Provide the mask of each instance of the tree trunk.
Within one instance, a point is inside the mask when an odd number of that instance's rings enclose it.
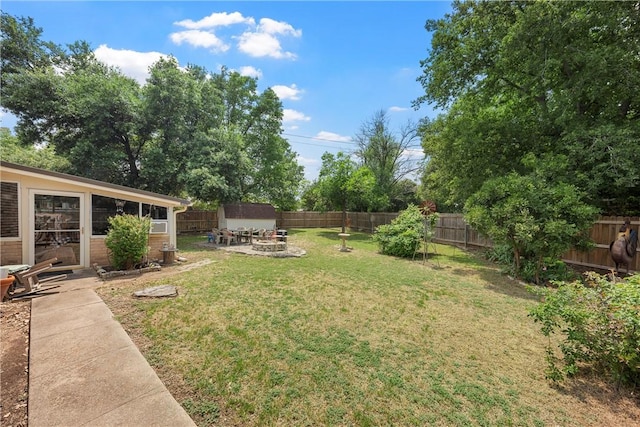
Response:
[[[347,204],[343,205],[342,216],[342,233],[346,233],[346,220],[347,216],[346,205]]]

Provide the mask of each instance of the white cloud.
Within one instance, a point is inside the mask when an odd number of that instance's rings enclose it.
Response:
[[[285,22],[276,21],[272,19],[268,18],[262,18],[257,28],[258,32],[263,32],[268,34],[272,34],[291,35],[295,37],[301,37],[302,33],[302,30],[297,30],[292,26]]]
[[[280,42],[275,36],[266,33],[252,32],[246,32],[239,36],[238,48],[242,52],[253,57],[271,57],[277,59],[295,59],[296,55],[290,52],[283,52]]]
[[[280,38],[289,36],[297,38],[302,36],[302,31],[285,22],[277,21],[270,18],[262,18],[257,25],[254,17],[246,17],[238,12],[229,13],[221,12],[212,14],[197,21],[189,19],[174,22],[174,24],[187,30],[172,33],[169,38],[178,45],[185,43],[198,47],[210,48],[214,53],[225,52],[229,49],[229,45],[215,32],[218,28],[242,24],[250,27],[241,34],[233,37],[238,40],[238,50],[253,57],[269,57],[279,59],[296,59],[296,54],[283,50]]]
[[[198,21],[194,21],[189,19],[176,22],[173,24],[179,26],[189,29],[214,28],[218,27],[244,23],[250,25],[255,25],[255,20],[251,17],[244,17],[241,13],[237,12],[230,13],[223,12],[219,13],[214,13]]]
[[[94,52],[97,59],[111,66],[118,67],[123,74],[133,78],[141,84],[144,84],[149,74],[149,67],[160,59],[169,56],[158,52],[138,52],[124,49],[120,50],[110,48],[106,45],[100,45]]]
[[[352,138],[348,136],[344,136],[334,133],[326,131],[320,131],[315,137],[315,138],[320,139],[339,142],[351,142]]]
[[[238,47],[240,51],[254,57],[270,57],[278,59],[295,59],[296,55],[291,52],[283,51],[280,41],[276,36],[286,36],[301,37],[302,31],[296,29],[288,23],[276,21],[269,18],[262,18],[255,31],[247,31],[238,37]]]
[[[271,87],[271,88],[281,100],[289,99],[292,100],[299,100],[301,95],[303,91],[298,88],[295,84],[290,85],[292,86],[276,85]]]
[[[231,47],[211,32],[196,30],[188,30],[170,34],[170,38],[175,44],[180,45],[184,43],[197,47],[209,48],[213,53],[225,52]]]
[[[393,106],[389,108],[390,113],[391,112],[401,112],[409,110],[408,108],[404,107],[397,106]]]
[[[261,70],[256,68],[252,66],[242,66],[244,67],[240,67],[239,73],[243,76],[245,76],[257,78],[261,78],[263,74]]]
[[[283,109],[283,122],[300,121],[310,121],[312,117],[306,116],[301,112],[290,109]]]
[[[319,164],[319,160],[317,159],[309,158],[298,155],[297,158],[296,157],[298,163],[305,166]]]
[[[417,148],[413,148],[411,149],[406,149],[402,152],[402,156],[407,158],[416,159],[422,159],[424,156],[424,151],[421,149]]]

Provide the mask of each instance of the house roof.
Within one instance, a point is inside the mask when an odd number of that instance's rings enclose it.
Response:
[[[97,189],[106,189],[119,192],[123,194],[136,195],[148,197],[161,200],[175,205],[188,206],[192,204],[189,200],[160,194],[152,192],[114,184],[68,174],[46,170],[38,168],[21,165],[3,161],[0,161],[0,167],[4,170],[11,171],[20,174],[30,176],[47,178],[52,181],[75,184]]]
[[[233,219],[276,219],[276,214],[275,209],[271,204],[263,203],[232,203],[223,205],[225,217]]]

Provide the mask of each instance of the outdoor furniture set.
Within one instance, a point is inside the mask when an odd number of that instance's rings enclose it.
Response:
[[[244,243],[251,244],[253,249],[259,251],[283,251],[287,250],[287,234],[286,230],[274,230],[258,229],[239,227],[238,229],[232,230],[225,229],[219,230],[214,228],[207,236],[209,243],[221,244],[229,246],[233,243],[238,244]]]

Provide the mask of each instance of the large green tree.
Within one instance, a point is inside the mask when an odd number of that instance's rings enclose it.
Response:
[[[406,122],[396,133],[391,129],[387,113],[383,110],[378,110],[367,120],[362,123],[359,130],[354,139],[358,146],[356,154],[361,161],[372,173],[376,181],[375,191],[380,197],[381,205],[374,208],[381,210],[400,210],[406,208],[407,188],[406,183],[400,183],[419,168],[419,163],[412,157],[407,155],[410,149],[417,145],[419,139],[416,125],[411,122]]]
[[[256,79],[223,69],[201,85],[208,88],[206,92],[208,101],[203,107],[203,111],[211,111],[207,118],[211,123],[202,128],[207,136],[196,137],[196,144],[191,148],[186,176],[189,191],[195,195],[205,191],[217,200],[224,202],[238,200],[269,202],[281,209],[294,209],[303,175],[303,168],[297,164],[296,157],[289,144],[282,136],[282,104],[273,90],[268,89],[259,94]],[[198,180],[203,179],[212,184],[206,190],[198,185]],[[211,163],[211,154],[221,163]],[[221,170],[225,170],[226,176],[218,176]],[[221,188],[217,194],[213,188]],[[228,144],[218,145],[226,140]],[[217,152],[211,151],[214,146]],[[213,144],[206,143],[215,140]]]
[[[8,162],[60,172],[69,172],[70,168],[70,164],[66,158],[56,155],[51,147],[41,147],[25,146],[19,142],[17,136],[13,135],[8,127],[0,127],[0,159]]]
[[[347,153],[339,152],[335,155],[325,151],[322,157],[322,164],[317,181],[306,191],[311,194],[305,198],[315,203],[314,210],[337,210],[342,211],[342,230],[344,234],[346,227],[346,214],[348,209],[359,210],[369,210],[365,208],[380,202],[375,200],[377,196],[375,190],[375,178],[370,169],[365,166],[359,166]]]
[[[270,202],[283,209],[294,208],[303,171],[288,143],[281,135],[282,105],[273,90],[257,91],[257,80],[223,68],[220,73],[211,73],[199,66],[190,65],[183,69],[173,57],[161,59],[151,67],[149,78],[143,85],[98,61],[87,43],[77,42],[64,48],[41,40],[42,30],[35,27],[31,19],[17,19],[2,13],[2,107],[18,116],[17,134],[20,142],[26,146],[47,146],[69,161],[70,172],[83,176],[174,195],[193,196],[207,202],[223,202],[240,200]]]
[[[442,19],[427,22],[426,29],[433,32],[432,47],[429,57],[422,61],[423,73],[419,79],[426,93],[416,101],[416,106],[426,101],[446,111],[422,128],[423,146],[430,159],[424,178],[425,193],[436,195],[440,205],[459,210],[466,199],[481,187],[486,180],[513,172],[523,173],[521,159],[530,154],[537,156],[548,154],[564,156],[568,161],[562,178],[586,192],[590,202],[608,213],[627,214],[640,213],[640,112],[640,29],[640,7],[637,1],[624,2],[574,1],[559,2],[546,0],[505,2],[483,1],[453,1],[453,12]]]

